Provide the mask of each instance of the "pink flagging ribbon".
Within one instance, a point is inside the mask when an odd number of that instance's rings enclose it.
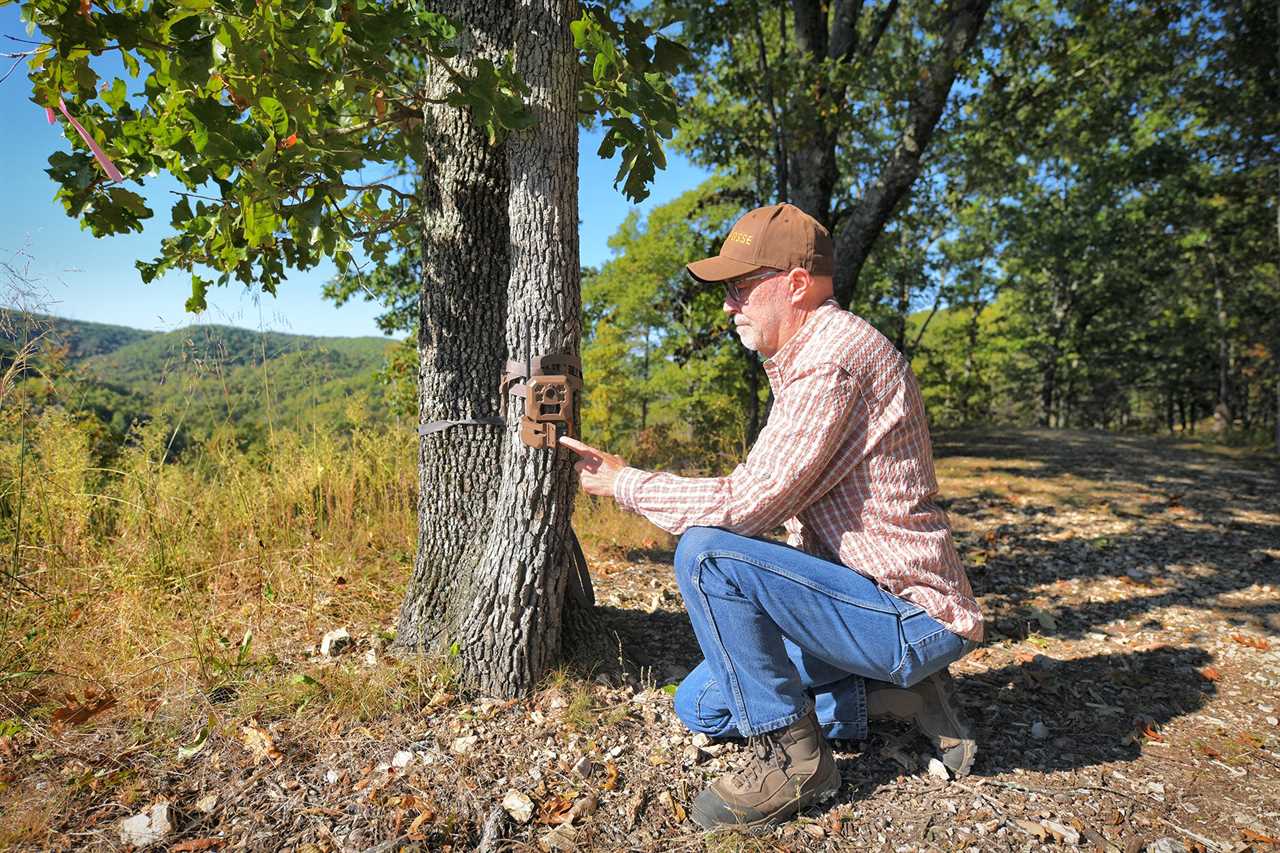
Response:
[[[89,147],[98,162],[112,181],[123,181],[123,175],[105,152],[78,121],[69,113],[63,99],[59,98],[58,106],[61,113],[74,128]],[[49,123],[54,123],[55,117],[53,109],[46,107],[46,116]]]

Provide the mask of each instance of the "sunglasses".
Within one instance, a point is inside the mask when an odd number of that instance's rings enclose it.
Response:
[[[782,274],[782,270],[766,269],[759,272],[733,279],[724,282],[726,296],[728,300],[738,304],[743,303],[754,285]]]

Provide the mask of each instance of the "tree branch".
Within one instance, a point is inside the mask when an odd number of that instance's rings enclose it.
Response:
[[[753,4],[753,20],[758,52],[758,63],[764,91],[764,98],[768,107],[773,130],[774,144],[775,169],[777,178],[777,197],[780,202],[789,201],[789,193],[787,167],[787,157],[784,130],[779,119],[769,66],[763,30],[760,18],[759,2]]]
[[[857,26],[865,0],[841,0],[837,6],[832,24],[828,56],[837,61],[847,59],[857,50],[858,38]],[[897,1],[891,0],[891,6]]]
[[[848,218],[837,231],[835,296],[847,308],[855,296],[858,278],[876,240],[919,174],[923,155],[946,106],[949,94],[965,55],[975,42],[991,0],[951,0],[940,14],[940,19],[949,22],[942,43],[910,97],[906,125],[880,174],[865,189]]]
[[[877,19],[875,23],[870,37],[865,44],[861,52],[860,57],[863,62],[867,62],[874,53],[888,28],[898,8],[899,0],[890,0]]]
[[[411,192],[405,192],[397,188],[385,183],[376,182],[371,184],[359,185],[341,184],[337,185],[344,189],[358,192],[373,189],[382,189],[396,196],[404,201],[411,202],[415,202],[419,199],[416,194]]]

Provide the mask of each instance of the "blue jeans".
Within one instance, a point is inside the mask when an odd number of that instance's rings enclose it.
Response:
[[[847,567],[774,542],[750,538],[716,528],[690,528],[680,539],[674,560],[677,580],[705,659],[679,684],[674,710],[691,730],[715,736],[749,736],[785,727],[814,709],[826,736],[834,738],[866,738],[866,678],[908,687],[960,658],[973,644],[948,630],[919,606],[885,591],[867,577]]]

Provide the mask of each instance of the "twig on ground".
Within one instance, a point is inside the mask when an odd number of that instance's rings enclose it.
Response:
[[[1233,849],[1228,845],[1222,844],[1206,837],[1186,829],[1162,817],[1157,817],[1161,822],[1211,850],[1227,851]]]
[[[480,841],[476,849],[477,853],[493,853],[502,839],[504,824],[505,812],[501,805],[497,805],[490,812],[484,822]]]

